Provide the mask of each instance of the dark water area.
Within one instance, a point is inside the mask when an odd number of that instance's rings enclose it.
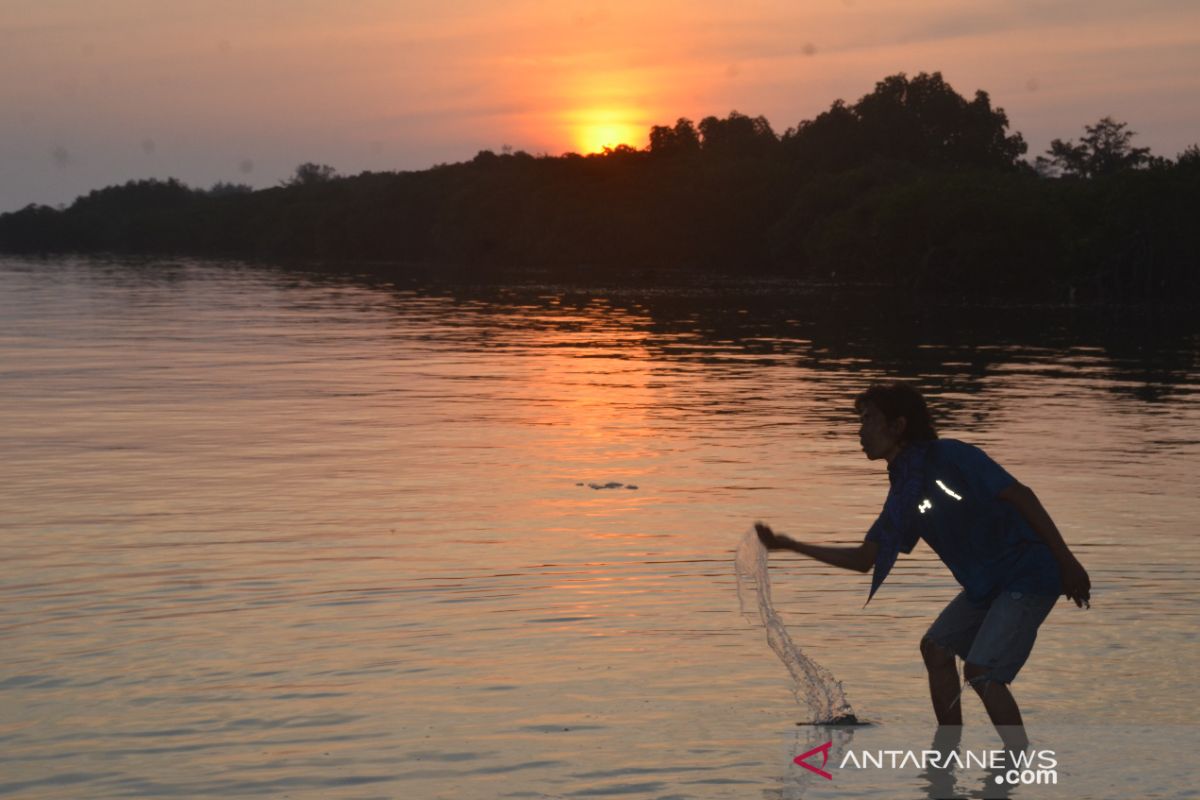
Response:
[[[1058,303],[997,298],[988,300],[872,285],[827,283],[765,277],[733,278],[710,273],[691,275],[679,270],[648,270],[615,280],[596,269],[571,282],[548,281],[536,271],[499,270],[481,280],[468,270],[445,272],[434,268],[378,266],[374,271],[357,272],[352,268],[291,266],[288,271],[327,285],[359,285],[449,299],[453,305],[489,304],[499,314],[520,317],[551,297],[556,307],[583,311],[601,302],[615,312],[642,316],[646,332],[660,335],[671,343],[657,352],[661,357],[702,358],[704,353],[679,347],[675,339],[682,335],[702,343],[735,347],[757,358],[800,358],[818,368],[823,362],[901,378],[946,381],[947,388],[971,394],[991,367],[1010,361],[1016,348],[1052,372],[1054,355],[1071,350],[1092,351],[1097,359],[1106,359],[1114,394],[1129,395],[1151,402],[1169,397],[1177,383],[1196,371],[1200,355],[1200,304],[1190,301]]]

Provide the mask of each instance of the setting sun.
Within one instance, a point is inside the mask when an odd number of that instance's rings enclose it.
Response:
[[[602,152],[605,147],[614,148],[622,144],[638,148],[643,147],[647,137],[647,127],[632,121],[633,114],[629,112],[606,110],[583,112],[572,124],[573,141],[581,154]]]

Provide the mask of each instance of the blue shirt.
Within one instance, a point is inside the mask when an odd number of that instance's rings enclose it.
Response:
[[[918,539],[924,539],[954,575],[972,602],[987,603],[1001,590],[1018,591],[1056,596],[1062,592],[1058,566],[1046,544],[1040,539],[1014,505],[998,498],[999,493],[1015,483],[1015,479],[979,448],[950,438],[909,444],[889,465],[890,490],[884,508],[864,539],[879,545],[868,603],[894,565],[899,552],[910,553]]]

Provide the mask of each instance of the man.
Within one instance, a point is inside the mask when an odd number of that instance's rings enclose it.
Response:
[[[757,523],[758,535],[767,548],[792,550],[831,565],[863,572],[875,568],[868,603],[884,580],[900,552],[908,553],[922,537],[952,572],[963,588],[923,636],[919,646],[927,667],[932,704],[939,725],[962,725],[961,690],[955,656],[964,659],[964,677],[980,696],[990,718],[1010,746],[1024,748],[1021,714],[1008,686],[1030,655],[1038,628],[1062,593],[1081,607],[1090,603],[1090,580],[1032,490],[1016,481],[980,449],[954,440],[938,439],[921,393],[905,383],[875,384],[857,397],[854,405],[861,419],[860,442],[869,460],[886,460],[891,486],[882,512],[858,547],[833,547],[805,544]]]

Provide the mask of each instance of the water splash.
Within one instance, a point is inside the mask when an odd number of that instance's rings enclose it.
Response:
[[[767,551],[752,527],[743,537],[736,550],[735,566],[739,603],[743,614],[749,614],[748,608],[756,606],[762,623],[766,631],[768,644],[786,666],[794,681],[793,690],[798,702],[803,703],[813,712],[813,724],[857,724],[858,720],[845,696],[842,685],[828,670],[805,655],[794,643],[772,605],[767,567]]]

